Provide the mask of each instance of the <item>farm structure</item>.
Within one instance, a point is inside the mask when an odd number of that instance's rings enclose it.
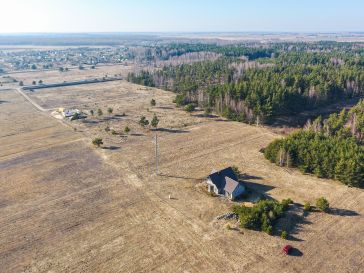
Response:
[[[208,188],[208,192],[213,192],[218,195],[223,195],[227,197],[231,200],[235,199],[245,192],[246,189],[244,185],[238,181],[238,179],[232,168],[229,167],[219,171],[213,170],[211,174],[209,175],[207,180]]]

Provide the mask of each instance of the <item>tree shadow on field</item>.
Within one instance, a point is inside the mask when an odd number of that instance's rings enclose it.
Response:
[[[1,100],[0,99],[0,104],[10,103],[8,102],[10,101]]]
[[[355,211],[351,210],[335,208],[330,208],[327,213],[333,215],[348,217],[359,216],[360,214]]]
[[[239,180],[262,180],[262,177],[251,175],[244,173],[243,174],[239,174],[238,177]]]
[[[262,194],[266,195],[267,193],[268,192],[274,189],[275,187],[270,185],[262,184],[248,181],[244,180],[243,181],[244,185],[248,188],[252,190],[261,194]]]
[[[123,118],[124,117],[126,116],[120,115],[115,115],[113,116],[104,117],[103,120],[104,121],[119,120]]]
[[[199,181],[201,182],[205,180],[202,178],[196,178],[184,176],[172,175],[167,174],[163,173],[160,173],[159,176],[163,177],[172,178],[182,179],[191,180]]]
[[[171,133],[175,134],[188,133],[189,133],[189,131],[176,129],[163,128],[159,128],[155,130],[157,131]]]
[[[125,117],[128,115],[124,114],[115,114],[114,117]]]
[[[82,123],[89,124],[98,124],[99,122],[100,121],[92,120],[84,119],[83,118]]]
[[[158,106],[157,108],[161,109],[170,110],[175,109],[173,107],[165,106]]]
[[[302,253],[299,249],[292,247],[290,251],[289,256],[292,256],[299,257],[303,256],[303,251]]]
[[[233,121],[225,119],[217,118],[219,119],[215,119],[215,121],[220,122],[233,122]]]
[[[305,225],[309,225],[313,223],[307,219],[303,213],[302,215],[302,209],[303,211],[302,205],[295,203],[291,205],[290,204],[288,211],[285,212],[285,216],[279,219],[278,220],[275,226],[275,230],[274,231],[275,235],[280,236],[282,232],[283,231],[289,232],[288,233],[288,237],[285,239],[292,241],[303,241],[303,240],[297,237],[296,237],[304,227]]]
[[[118,150],[121,148],[118,146],[105,146],[103,147],[102,148],[102,149],[113,150]]]
[[[262,180],[262,177],[258,176],[251,175],[244,173],[238,175],[238,181],[242,183],[246,188],[246,193],[241,196],[236,200],[234,201],[241,202],[252,202],[254,203],[262,199],[274,199],[267,193],[276,187],[272,186],[261,183],[255,182],[258,180]]]
[[[219,116],[211,114],[206,114],[208,115],[204,114],[195,114],[197,115],[192,115],[193,117],[204,118],[218,118]]]

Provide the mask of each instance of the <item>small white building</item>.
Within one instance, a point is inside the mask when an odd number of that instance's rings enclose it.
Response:
[[[77,109],[64,109],[62,113],[62,115],[66,118],[70,118],[74,116],[75,114],[80,115],[81,113],[81,111]]]
[[[63,118],[67,118],[71,120],[78,119],[86,118],[86,115],[84,113],[77,109],[69,109],[59,108],[58,111],[62,116]]]
[[[221,195],[225,196],[231,200],[233,200],[237,197],[244,193],[246,190],[245,186],[240,182],[238,180],[232,168],[230,167],[219,171],[213,170],[211,174],[207,177],[208,191],[213,192],[217,195]]]

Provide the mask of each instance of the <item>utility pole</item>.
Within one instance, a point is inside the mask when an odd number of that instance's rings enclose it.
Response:
[[[157,131],[155,134],[155,152],[156,168],[156,175],[160,174],[159,173],[159,168],[158,163],[159,165],[158,150],[158,140]]]

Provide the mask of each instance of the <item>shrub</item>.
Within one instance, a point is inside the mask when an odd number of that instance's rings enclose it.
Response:
[[[285,231],[282,231],[281,236],[282,239],[287,239],[288,235],[287,231],[283,230]]]
[[[90,112],[91,115],[94,116],[94,110],[91,109]]]
[[[92,144],[98,147],[100,147],[103,143],[103,142],[102,138],[97,138],[99,137],[95,138],[92,140]]]
[[[240,172],[238,167],[234,165],[231,167],[235,175],[238,177],[240,176]]]
[[[185,111],[189,112],[193,112],[195,109],[195,105],[191,103],[189,104],[187,104],[184,109],[185,109]]]
[[[74,113],[71,118],[71,121],[76,120],[80,118],[80,114],[78,113]]]
[[[232,229],[230,225],[229,224],[225,227],[229,230],[231,230]]]
[[[106,126],[104,130],[107,132],[111,131],[110,130],[110,127],[108,126]]]
[[[155,106],[156,104],[155,98],[154,100],[153,98],[150,102],[151,107],[152,106]]]
[[[177,94],[179,95],[176,95],[176,97],[173,102],[176,103],[177,106],[182,106],[186,105],[187,100],[185,96],[181,94]]]
[[[311,211],[312,207],[311,209],[311,204],[309,202],[305,202],[304,205],[304,210],[307,211]]]
[[[316,200],[316,205],[317,209],[323,212],[327,212],[329,208],[329,202],[323,197],[321,197]]]
[[[290,204],[293,204],[293,201],[289,198],[287,199],[283,199],[281,203],[283,207],[284,210],[287,210]]]
[[[265,215],[263,212],[262,217],[262,224],[261,229],[262,231],[268,233],[266,234],[271,234],[272,232],[272,227],[270,218],[269,218],[266,213]]]
[[[19,81],[19,86],[24,86],[24,85],[23,81]]]
[[[112,114],[113,112],[113,108],[109,107],[107,110],[108,114]]]
[[[103,112],[100,108],[97,110],[98,116],[102,116],[103,114]]]
[[[127,125],[124,129],[124,133],[128,134],[130,131],[130,129]]]
[[[265,232],[269,235],[272,235],[273,231],[273,227],[271,225],[269,226],[268,227]]]
[[[284,212],[283,205],[277,201],[271,200],[261,200],[252,207],[246,207],[245,205],[239,206],[233,206],[233,212],[240,216],[239,217],[240,225],[245,228],[250,229],[263,231],[269,234],[272,234],[274,224],[276,220],[283,216]]]
[[[112,129],[111,132],[112,135],[117,135],[117,134],[116,130]]]
[[[158,126],[159,120],[157,116],[156,115],[155,113],[151,122],[152,127],[156,128]]]
[[[139,124],[143,127],[147,126],[148,124],[149,126],[149,121],[147,120],[145,116],[142,116],[139,121]]]

